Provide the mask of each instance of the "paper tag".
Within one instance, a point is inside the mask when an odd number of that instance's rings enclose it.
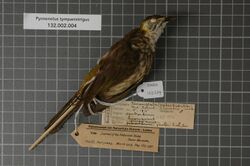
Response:
[[[118,126],[108,126],[88,124],[82,124],[78,127],[78,131],[79,135],[75,136],[75,131],[72,132],[71,135],[81,147],[91,147],[100,148],[117,149],[130,150],[139,151],[158,152],[159,130],[158,128],[144,128],[140,127]]]
[[[101,15],[92,15],[72,14],[57,14],[37,13],[24,13],[23,16],[23,28],[26,29],[35,29],[42,30],[40,29],[47,30],[96,30],[100,31],[101,29]]]
[[[138,86],[136,90],[137,95],[145,99],[155,98],[159,98],[164,97],[163,82],[161,81],[154,81],[152,82],[145,82]]]
[[[138,126],[151,127],[170,128],[193,129],[194,125],[195,104],[166,103],[146,102],[140,102],[126,101],[110,107],[105,110],[102,114],[102,125],[121,125]]]

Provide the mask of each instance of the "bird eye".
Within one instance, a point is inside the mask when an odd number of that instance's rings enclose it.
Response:
[[[157,19],[153,18],[149,21],[152,23],[156,22],[156,20]]]

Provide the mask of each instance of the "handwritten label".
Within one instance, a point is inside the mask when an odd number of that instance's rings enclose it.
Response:
[[[152,82],[145,82],[138,86],[136,90],[137,95],[145,99],[155,98],[159,98],[164,97],[163,82],[161,81],[154,81]]]
[[[159,128],[153,128],[122,126],[108,126],[88,124],[81,124],[78,128],[78,135],[75,135],[75,131],[72,132],[71,135],[81,147],[91,147],[102,148],[117,149],[130,150],[139,151],[158,152],[159,130]]]
[[[164,103],[148,102],[142,102],[126,101],[110,107],[105,110],[102,115],[102,125],[119,125],[138,126],[151,127],[170,128],[193,129],[194,125],[195,104]]]
[[[24,13],[23,16],[23,28],[25,29],[50,30],[96,30],[100,31],[101,29],[101,15],[92,15],[72,14],[58,14],[38,13]]]

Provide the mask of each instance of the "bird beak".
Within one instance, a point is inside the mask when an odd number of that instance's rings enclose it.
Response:
[[[176,17],[172,16],[163,16],[159,18],[158,17],[158,22],[164,23],[167,22],[165,23],[171,22],[176,20]]]
[[[174,16],[166,16],[165,19],[165,21],[170,22],[177,20],[176,19],[176,17]]]

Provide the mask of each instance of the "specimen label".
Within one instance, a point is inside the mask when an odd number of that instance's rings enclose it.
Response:
[[[168,103],[148,102],[144,102],[126,101],[112,106],[106,109],[102,114],[102,125],[122,125],[135,126],[152,127],[169,128],[192,129],[194,128],[194,126],[195,104]]]
[[[25,29],[46,30],[85,30],[100,31],[101,29],[101,15],[93,15],[73,14],[58,14],[38,13],[24,13],[23,16],[23,28]]]
[[[78,128],[78,135],[75,134],[75,131],[72,132],[71,135],[81,147],[91,147],[100,148],[117,149],[128,150],[141,151],[154,152],[158,152],[159,134],[159,128],[134,127],[130,126],[119,126],[103,125],[85,124],[81,124]]]

